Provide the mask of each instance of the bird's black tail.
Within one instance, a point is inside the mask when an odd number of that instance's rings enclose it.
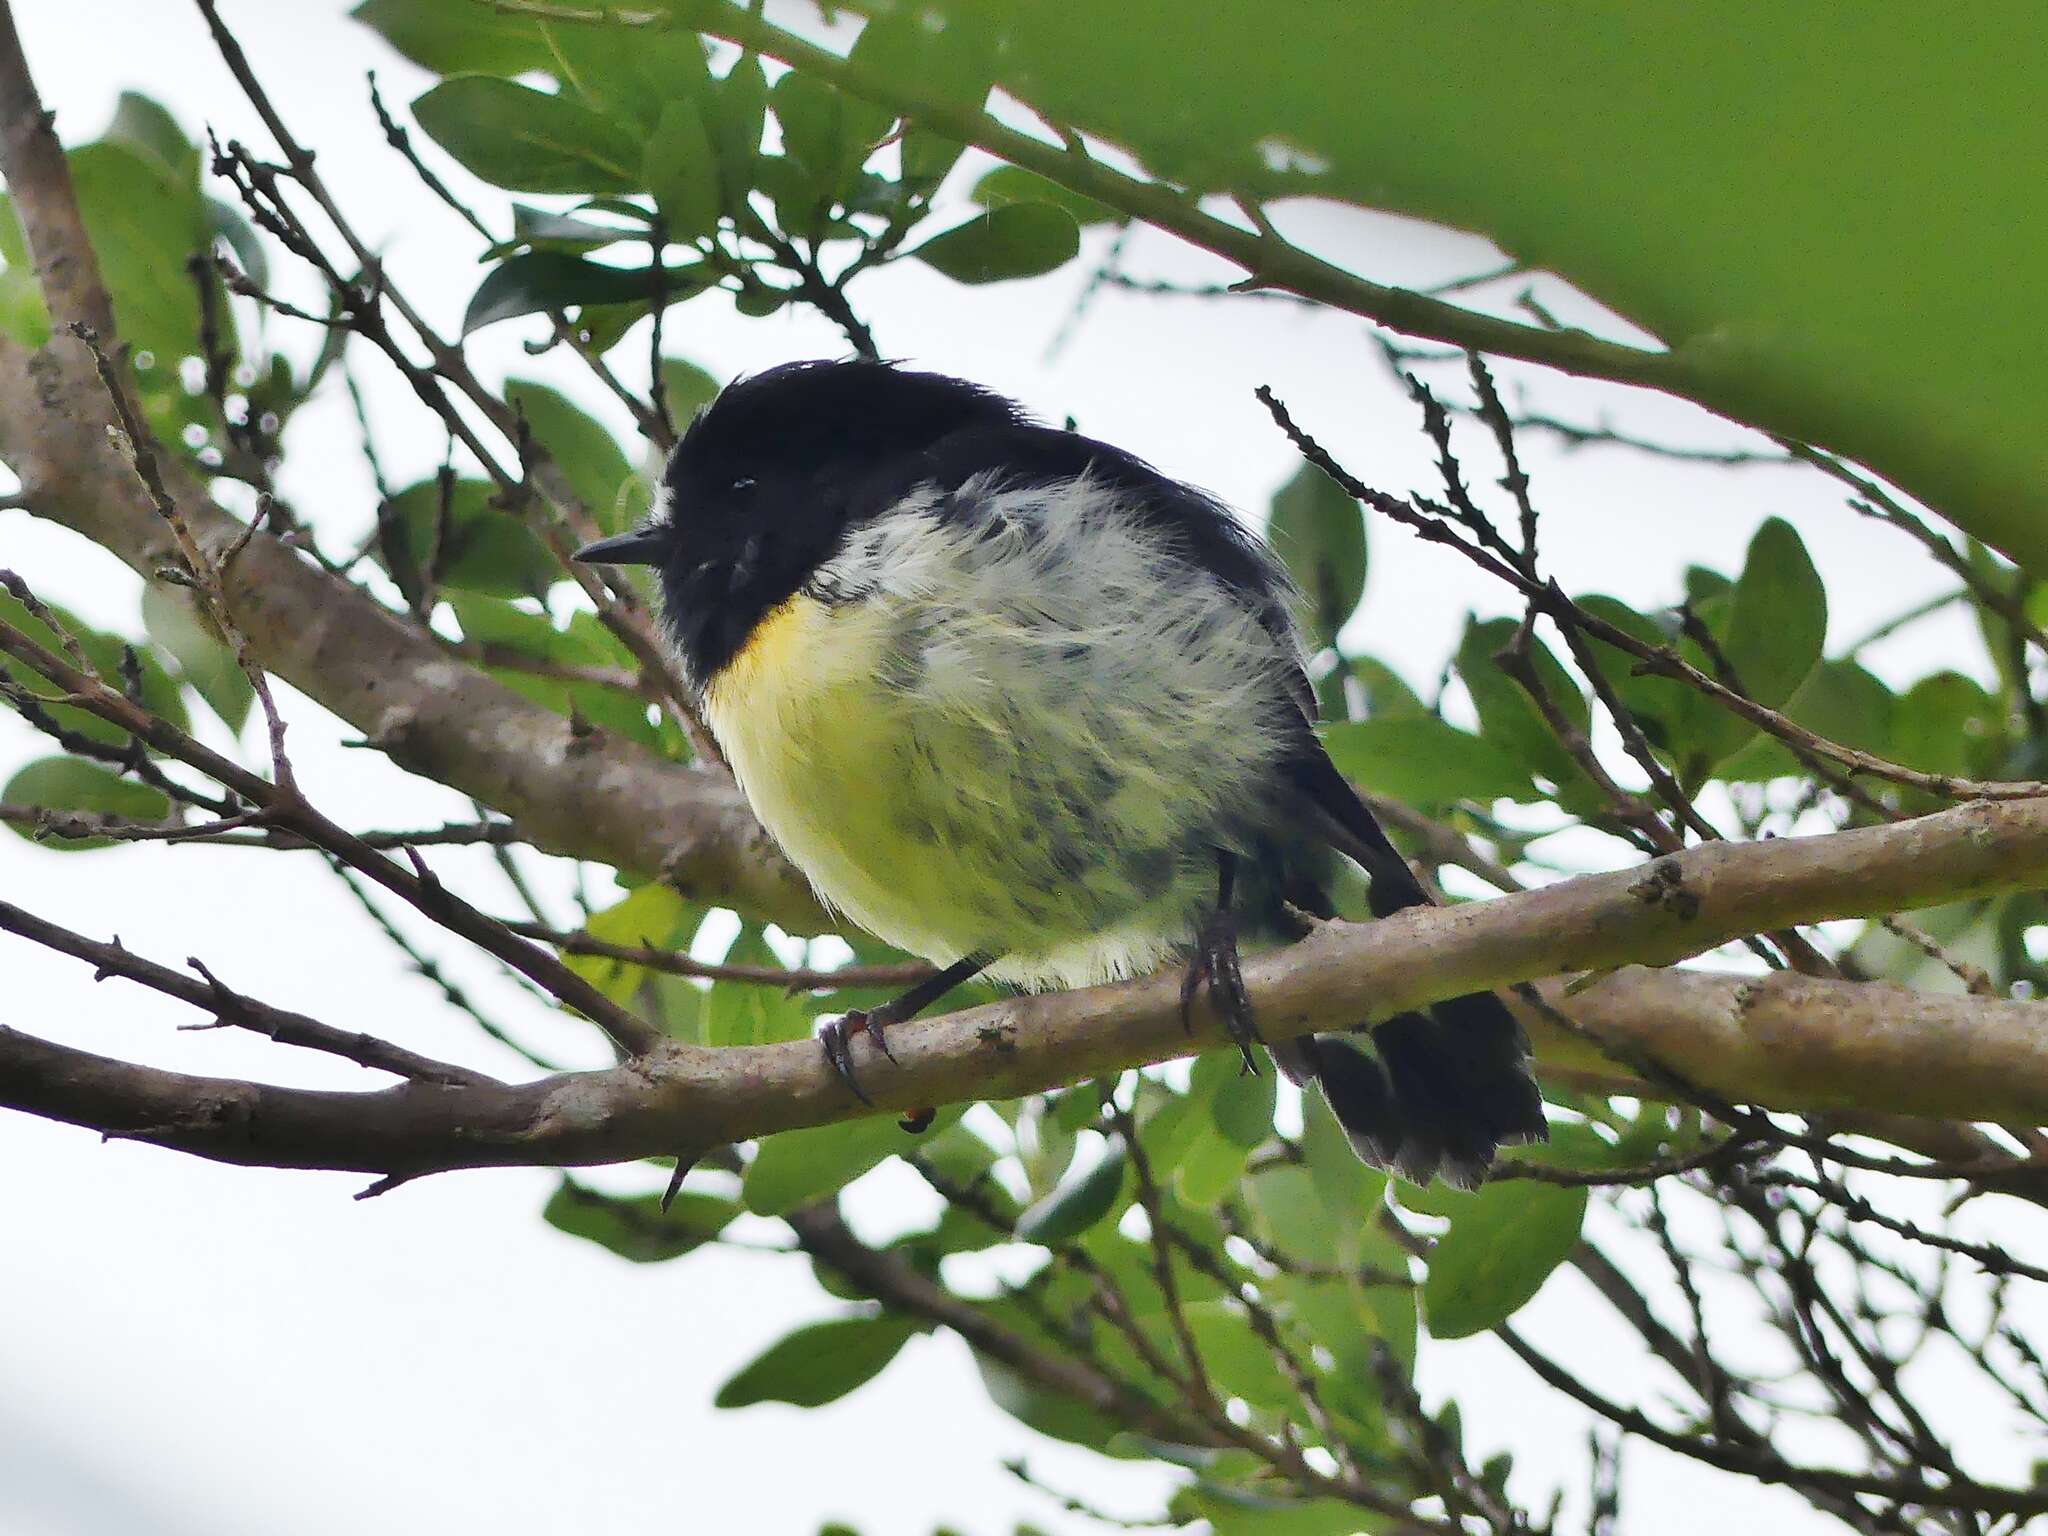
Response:
[[[1281,1043],[1273,1052],[1277,1064],[1299,1085],[1316,1084],[1361,1159],[1422,1184],[1436,1174],[1462,1189],[1477,1186],[1501,1145],[1547,1139],[1547,1129],[1524,1030],[1497,996],[1477,992],[1392,1017],[1369,1030],[1370,1052],[1343,1035],[1307,1036]],[[1321,830],[1337,850],[1361,865],[1371,879],[1370,907],[1377,917],[1432,901],[1348,782],[1318,752],[1319,763],[1302,764],[1301,780]]]

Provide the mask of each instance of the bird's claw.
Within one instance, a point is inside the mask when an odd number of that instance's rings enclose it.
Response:
[[[846,1019],[833,1019],[820,1026],[818,1037],[828,1064],[861,1103],[873,1108],[873,1102],[859,1084],[852,1063],[849,1034]]]
[[[1250,1046],[1263,1043],[1243,981],[1238,957],[1235,927],[1228,914],[1219,912],[1204,922],[1197,935],[1195,952],[1182,979],[1180,1007],[1183,1028],[1192,1033],[1191,1006],[1196,995],[1206,981],[1210,1002],[1220,1016],[1231,1041],[1240,1049],[1245,1075],[1258,1075],[1259,1067]]]
[[[851,1040],[856,1033],[863,1033],[892,1064],[897,1061],[886,1039],[886,1027],[893,1021],[885,1007],[869,1010],[854,1010],[821,1026],[817,1034],[828,1063],[858,1100],[872,1109],[874,1103],[858,1082],[852,1061]]]

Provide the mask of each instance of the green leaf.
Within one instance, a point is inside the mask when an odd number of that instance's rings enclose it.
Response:
[[[122,638],[88,627],[60,605],[48,604],[47,609],[55,623],[73,640],[102,678],[123,686],[124,662],[131,651],[141,682],[141,700],[146,708],[183,730],[189,722],[180,688],[150,649],[132,647]],[[42,706],[58,725],[102,744],[122,745],[131,740],[124,731],[75,705],[55,704]],[[65,647],[56,632],[35,617],[12,595],[0,590],[0,619],[49,651],[64,657]],[[0,673],[44,696],[50,694],[53,686],[12,657],[0,656]]]
[[[1044,1096],[1035,1096],[1021,1103],[1011,1120],[1019,1160],[1029,1188],[1034,1194],[1043,1194],[1053,1189],[1073,1166],[1078,1148],[1078,1136],[1061,1126],[1050,1102]],[[998,1110],[1009,1118],[1008,1110]]]
[[[169,798],[155,788],[122,778],[101,765],[70,756],[50,756],[30,762],[17,771],[0,792],[0,801],[58,811],[94,812],[142,822],[159,822],[169,818]],[[54,849],[83,850],[113,846],[116,840],[98,837],[69,838],[50,836],[32,839]],[[9,828],[25,838],[32,838],[32,828],[8,821]]]
[[[716,1407],[730,1409],[771,1401],[816,1408],[844,1396],[881,1373],[918,1328],[914,1321],[892,1316],[854,1316],[808,1325],[784,1337],[726,1381],[715,1396]]]
[[[1171,1165],[1173,1191],[1192,1208],[1205,1211],[1240,1185],[1249,1151],[1270,1136],[1277,1085],[1274,1073],[1245,1074],[1239,1054],[1233,1049],[1204,1052],[1193,1064],[1184,1112],[1190,1133],[1175,1138],[1182,1143]]]
[[[1036,173],[1015,165],[1000,165],[990,170],[977,180],[969,195],[972,202],[992,209],[1015,203],[1035,203],[1048,204],[1066,211],[1078,227],[1085,228],[1097,224],[1125,222],[1125,216],[1117,210],[1096,200],[1074,192]]]
[[[541,660],[577,666],[629,668],[631,659],[593,613],[573,613],[564,628],[557,630],[547,616],[506,600],[452,589],[445,595],[468,641],[507,648]],[[664,739],[648,719],[648,704],[635,693],[594,683],[572,683],[512,666],[486,666],[486,671],[495,679],[561,715],[578,715],[585,721],[651,747],[659,747]]]
[[[769,87],[758,57],[749,53],[735,62],[728,74],[712,83],[706,122],[714,142],[726,206],[738,206],[753,188],[764,130]]]
[[[742,1198],[747,1209],[757,1214],[779,1216],[833,1193],[894,1155],[918,1149],[920,1138],[902,1130],[892,1117],[876,1116],[829,1125],[781,1132],[764,1139],[743,1178]],[[942,1110],[934,1128],[941,1131],[959,1118],[958,1107]]]
[[[1210,1100],[1212,1118],[1215,1128],[1224,1138],[1248,1152],[1257,1148],[1272,1136],[1277,1098],[1277,1074],[1269,1072],[1250,1074],[1240,1071],[1241,1059],[1234,1067],[1228,1079],[1218,1085]]]
[[[557,562],[522,520],[492,505],[496,487],[486,481],[457,478],[446,489],[446,528],[441,532],[440,581],[444,587],[501,597],[541,595],[561,573]],[[437,532],[443,520],[444,491],[439,475],[410,485],[392,496],[385,509],[387,536],[381,539],[375,552],[379,561],[410,600],[422,591]]]
[[[1301,592],[1310,636],[1318,648],[1335,645],[1338,631],[1357,608],[1365,588],[1368,561],[1365,526],[1360,507],[1336,482],[1314,465],[1303,462],[1291,479],[1274,494],[1266,534]]]
[[[1481,737],[1523,771],[1533,772],[1555,784],[1568,807],[1602,803],[1598,790],[1562,744],[1527,691],[1498,665],[1493,656],[1507,648],[1519,627],[1513,620],[1499,619],[1469,624],[1457,654],[1457,669],[1479,717]],[[1541,640],[1530,637],[1532,667],[1546,697],[1568,721],[1583,730],[1589,724],[1590,710],[1584,694]]]
[[[1335,1233],[1354,1236],[1373,1221],[1382,1204],[1387,1181],[1386,1175],[1363,1164],[1320,1095],[1314,1093],[1303,1095],[1304,1121],[1302,1147],[1312,1181]]]
[[[1229,1302],[1213,1301],[1188,1307],[1183,1311],[1209,1377],[1225,1396],[1242,1398],[1255,1407],[1285,1413],[1299,1410],[1300,1397],[1283,1374],[1270,1347],[1254,1333],[1241,1308]]]
[[[630,892],[624,899],[590,916],[582,931],[594,939],[618,946],[676,947],[687,942],[704,910],[687,903],[673,887],[659,881],[651,881]],[[615,1002],[624,1002],[636,993],[649,974],[643,967],[608,956],[570,954],[564,957],[568,968]]]
[[[1648,741],[1674,763],[1678,762],[1686,745],[1684,726],[1694,694],[1683,684],[1635,671],[1636,657],[1598,640],[1587,640],[1588,651],[1602,678],[1638,723]],[[1671,646],[1675,637],[1662,626],[1620,600],[1601,594],[1589,594],[1575,600],[1587,612],[1649,646]]]
[[[1112,1455],[1124,1428],[1118,1420],[1089,1407],[1068,1395],[1043,1389],[1000,1362],[978,1352],[973,1356],[985,1389],[994,1405],[1039,1433]],[[1014,1321],[1010,1316],[1002,1317],[1006,1323]]]
[[[477,73],[507,76],[548,68],[553,60],[534,18],[495,11],[471,0],[363,0],[349,15],[380,33],[397,51],[416,64],[440,74]]]
[[[785,154],[806,171],[813,195],[824,201],[844,201],[862,164],[887,133],[893,119],[890,113],[848,96],[804,73],[793,71],[778,78],[770,92],[770,103],[782,130]]]
[[[902,131],[900,150],[903,182],[910,188],[925,196],[933,193],[965,152],[965,144],[914,124],[907,124]]]
[[[1366,1287],[1350,1277],[1283,1275],[1260,1281],[1262,1294],[1332,1355],[1337,1377],[1352,1380],[1367,1393],[1375,1392],[1374,1348],[1383,1343],[1412,1369],[1417,1322],[1414,1290],[1385,1284]],[[1369,1422],[1377,1422],[1376,1405],[1356,1404],[1351,1411]]]
[[[121,144],[152,162],[166,185],[196,185],[199,179],[200,151],[166,108],[151,98],[132,91],[123,91],[117,102],[115,114],[104,138]]]
[[[1220,0],[1200,6],[1145,0],[1115,10],[1014,0],[933,0],[916,14],[993,33],[998,86],[1045,120],[1103,139],[1185,194],[1313,195],[1472,230],[1534,269],[1551,272],[1652,335],[1677,387],[1717,411],[1864,461],[2029,566],[2048,565],[2048,357],[2048,284],[2001,296],[1995,322],[1982,315],[1981,274],[2029,272],[2048,238],[2047,53],[2035,0],[1997,0],[1962,11],[1917,8],[1878,25],[1777,27],[1768,59],[1726,8],[1671,1],[1547,8],[1540,32],[1504,25],[1492,0],[1274,8],[1267,0]],[[1742,16],[1782,20],[1790,13],[1759,8]]]
[[[1371,656],[1345,657],[1344,664],[1332,676],[1348,671],[1363,693],[1364,713],[1366,717],[1383,719],[1395,716],[1422,715],[1432,713],[1402,677],[1383,662]]]
[[[647,484],[634,470],[609,430],[554,389],[531,381],[508,380],[503,391],[506,402],[523,415],[535,439],[551,456],[604,532],[617,532],[637,522],[649,510],[650,494]]]
[[[998,1152],[966,1125],[957,1123],[944,1131],[927,1135],[917,1154],[918,1161],[932,1169],[951,1183],[962,1186],[970,1186],[983,1179],[999,1160]],[[998,1186],[991,1185],[987,1191],[992,1197],[1009,1198]]]
[[[199,351],[199,293],[185,267],[189,256],[207,247],[211,233],[206,205],[186,165],[167,165],[161,153],[109,140],[82,146],[68,155],[73,187],[102,274],[113,300],[118,331],[132,349],[144,390],[180,390],[175,371],[178,360]]]
[[[1061,1129],[1071,1134],[1094,1124],[1100,1117],[1103,1106],[1102,1092],[1096,1083],[1083,1083],[1052,1096],[1052,1117]]]
[[[2000,712],[1995,700],[1980,684],[1956,672],[1943,671],[1921,679],[1897,699],[1893,716],[1892,755],[1901,765],[1931,774],[1970,775],[1984,752],[1985,744],[2000,735]]]
[[[1386,1521],[1354,1504],[1334,1499],[1296,1500],[1226,1486],[1199,1482],[1176,1491],[1168,1508],[1177,1522],[1207,1520],[1214,1536],[1349,1536],[1386,1528]]]
[[[975,17],[942,18],[912,6],[900,6],[884,10],[868,19],[848,56],[850,64],[860,71],[918,81],[920,99],[978,111],[985,103],[994,73],[993,36]]]
[[[1028,1208],[1018,1220],[1015,1237],[1020,1241],[1056,1247],[1070,1241],[1122,1207],[1125,1185],[1132,1182],[1125,1147],[1120,1141],[1110,1143],[1088,1169],[1077,1175],[1072,1173],[1046,1197]]]
[[[1476,1192],[1452,1196],[1448,1203],[1451,1225],[1430,1254],[1422,1298],[1430,1333],[1440,1339],[1460,1338],[1489,1329],[1510,1316],[1535,1295],[1545,1281],[1576,1247],[1587,1202],[1587,1191],[1524,1180],[1503,1180],[1485,1186]]]
[[[1463,732],[1434,716],[1421,714],[1343,722],[1323,727],[1320,734],[1338,770],[1368,791],[1423,808],[1441,807],[1462,799],[1488,804],[1503,797],[1528,801],[1534,797],[1529,774],[1485,739]]]
[[[702,39],[688,29],[561,21],[543,19],[540,29],[552,56],[546,68],[594,109],[629,126],[637,135],[651,132],[670,104],[705,94],[710,84]]]
[[[734,308],[744,317],[759,319],[776,313],[795,298],[794,290],[777,288],[759,283],[750,283],[733,296]]]
[[[581,254],[625,240],[645,238],[645,212],[640,210],[640,227],[603,224],[571,214],[559,213],[516,202],[513,206],[513,238],[490,252],[493,258],[520,248],[546,249]]]
[[[706,279],[694,266],[669,267],[657,275],[650,267],[622,268],[592,262],[564,251],[543,249],[513,255],[495,264],[477,287],[465,311],[462,326],[464,336],[504,319],[581,307],[623,304],[651,305],[657,290],[672,303],[701,292]]]
[[[993,209],[937,235],[908,253],[958,282],[976,284],[1036,276],[1055,270],[1078,253],[1078,229],[1069,213],[1045,204],[1012,204]]]
[[[1265,1244],[1302,1263],[1331,1267],[1338,1258],[1337,1229],[1316,1190],[1314,1180],[1306,1168],[1285,1164],[1263,1170],[1246,1180],[1244,1191],[1257,1234]]]
[[[660,367],[666,405],[671,419],[680,427],[686,427],[696,412],[715,398],[719,388],[716,379],[697,364],[678,358],[663,358]]]
[[[733,981],[715,982],[704,1001],[699,1024],[701,1043],[717,1047],[770,1044],[806,1038],[812,1031],[811,1017],[802,1000],[780,988]],[[781,962],[755,925],[746,926],[723,958],[730,963],[775,966]]]
[[[667,104],[649,138],[642,163],[642,178],[661,211],[669,239],[687,243],[716,229],[724,206],[715,148],[704,119],[702,105],[695,99],[678,99]]]
[[[240,731],[253,702],[253,687],[228,647],[200,619],[187,599],[160,582],[146,584],[141,601],[141,617],[151,640],[176,660],[181,678],[191,685],[231,730]]]
[[[1780,709],[1811,674],[1821,657],[1827,618],[1826,594],[1796,531],[1780,518],[1765,521],[1751,542],[1742,572],[1728,599],[1707,622],[1744,694],[1770,709]],[[1689,733],[1685,751],[1704,760],[1704,773],[1728,759],[1756,734],[1755,727],[1697,693],[1680,728]],[[1692,653],[1694,664],[1715,676],[1712,658]]]
[[[470,74],[448,78],[415,100],[411,108],[421,128],[466,169],[489,184],[508,190],[541,193],[627,192],[638,190],[640,150],[629,127],[561,94],[550,94],[487,75]]]
[[[634,1263],[658,1262],[680,1257],[712,1239],[739,1213],[734,1201],[690,1191],[679,1191],[664,1214],[659,1196],[618,1197],[605,1195],[564,1178],[542,1211],[545,1222],[561,1231],[590,1241]]]
[[[1890,756],[1895,700],[1889,689],[1870,672],[1850,660],[1830,660],[1818,665],[1782,710],[1792,720],[1826,739],[1883,756]],[[1757,781],[1807,772],[1782,742],[1759,731],[1743,749],[1717,765],[1716,774],[1722,779]]]
[[[1761,524],[1748,549],[1742,573],[1734,588],[1730,631],[1726,643],[1730,661],[1750,697],[1774,709],[1791,697],[1819,660],[1827,626],[1826,591],[1797,531],[1785,519],[1773,517]]]

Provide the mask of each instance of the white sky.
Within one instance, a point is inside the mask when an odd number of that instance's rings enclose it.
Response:
[[[1000,1471],[1008,1455],[1117,1509],[1146,1509],[1163,1479],[1042,1440],[989,1406],[957,1341],[917,1339],[877,1383],[828,1410],[711,1410],[716,1384],[789,1327],[834,1310],[795,1260],[720,1250],[639,1268],[549,1230],[537,1216],[553,1176],[534,1170],[443,1175],[359,1205],[360,1178],[228,1169],[16,1117],[0,1127],[0,1536],[444,1530],[807,1533],[834,1516],[877,1536],[949,1524],[974,1536],[1005,1536],[1019,1518],[1056,1533],[1080,1527]],[[909,263],[854,290],[886,352],[988,382],[1251,508],[1293,465],[1250,391],[1270,382],[1355,469],[1397,488],[1430,483],[1427,455],[1357,322],[1264,302],[1202,303],[1105,293],[1057,361],[1045,359],[1079,277],[964,289]],[[194,953],[258,996],[497,1070],[517,1070],[395,958],[333,881],[306,860],[194,847],[55,854],[0,832],[0,890],[61,921],[173,963]],[[1528,440],[1551,561],[1570,588],[1669,600],[1686,560],[1732,569],[1762,515],[1792,515],[1829,580],[1836,643],[1943,586],[1895,537],[1855,518],[1825,484],[1787,472],[1689,473],[1606,451],[1563,456]],[[394,104],[428,83],[329,0],[229,0],[224,8],[281,108],[409,293],[452,330],[478,274],[475,242],[420,192],[374,131],[362,74],[374,67]],[[29,58],[67,139],[96,136],[122,87],[151,91],[185,123],[261,141],[190,7],[175,0],[17,0]],[[192,1070],[359,1087],[361,1074],[225,1033],[173,1034],[191,1013],[19,942],[0,944],[0,1021],[85,1047]],[[1433,681],[1470,608],[1506,612],[1503,597],[1451,558],[1376,526],[1368,604],[1349,636],[1423,685]],[[1427,1347],[1430,1390],[1460,1392],[1473,1439],[1522,1452],[1522,1496],[1541,1502],[1557,1468],[1578,1466],[1585,1428],[1491,1341]],[[356,825],[419,825],[466,807],[339,743],[340,724],[294,696],[291,744],[302,780],[323,807]],[[1797,1499],[1732,1485],[1638,1451],[1628,1523],[1675,1533],[1819,1528]],[[0,556],[44,594],[99,622],[133,629],[139,582],[106,553],[17,513],[0,513]],[[1491,264],[1483,243],[1401,221],[1317,211],[1282,220],[1385,282],[1435,282]],[[371,490],[338,392],[295,424],[284,486],[324,528],[368,526]],[[836,332],[803,314],[743,323],[705,299],[671,318],[671,347],[722,374],[845,349]],[[1622,411],[1633,430],[1704,443],[1737,439],[1690,407],[1564,381],[1542,380],[1542,404],[1583,421]],[[436,463],[441,446],[385,372],[366,362],[377,426],[398,482]],[[1565,1275],[1524,1315],[1530,1332],[1579,1361],[1610,1317]],[[531,1040],[594,1062],[591,1045],[457,953],[451,967]],[[512,325],[479,339],[481,365],[565,380],[624,433],[624,418],[566,373],[521,357]],[[861,1187],[857,1215],[881,1226],[903,1221],[921,1193],[885,1169]],[[1208,278],[1201,259],[1154,235],[1135,242],[1134,271]],[[1961,629],[1938,621],[1916,629],[1892,659],[1917,672],[1936,644],[1961,659]],[[43,750],[11,714],[0,718],[0,767]],[[1641,1396],[1652,1379],[1616,1369],[1611,1389]],[[456,874],[485,866],[452,853],[439,866]]]

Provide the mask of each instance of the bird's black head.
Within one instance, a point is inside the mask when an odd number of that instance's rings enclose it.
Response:
[[[1014,404],[969,382],[868,361],[790,363],[729,385],[692,423],[669,459],[664,478],[664,508],[645,528],[579,549],[578,560],[659,567],[667,621],[694,684],[704,686],[737,654],[760,619],[789,597],[838,550],[849,528],[882,510],[921,481],[920,461],[931,446],[963,428],[1009,425],[1021,419]]]

